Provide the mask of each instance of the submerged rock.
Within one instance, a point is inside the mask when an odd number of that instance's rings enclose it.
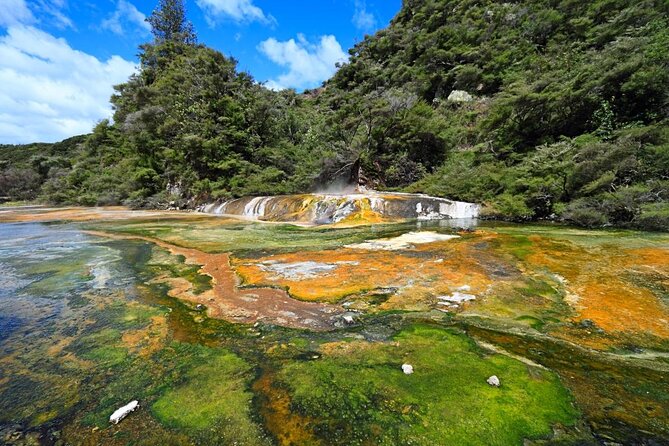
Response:
[[[401,367],[404,374],[408,375],[413,374],[414,370],[413,371],[413,366],[409,364],[403,364]]]
[[[486,382],[491,386],[496,387],[500,387],[501,383],[499,379],[496,375],[493,375],[489,377]]]
[[[339,328],[343,328],[356,325],[358,321],[357,320],[359,313],[350,311],[339,315],[335,319],[334,325]]]
[[[138,400],[134,400],[126,405],[116,410],[110,417],[110,422],[114,424],[118,424],[122,420],[129,414],[135,410],[139,405]]]

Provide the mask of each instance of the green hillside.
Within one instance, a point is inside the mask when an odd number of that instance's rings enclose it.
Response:
[[[155,39],[140,48],[140,72],[115,89],[113,122],[101,122],[62,167],[39,172],[42,201],[90,205],[119,203],[153,207],[175,202],[187,207],[203,201],[244,195],[304,192],[342,181],[356,181],[371,188],[413,191],[485,204],[487,216],[517,220],[564,219],[583,226],[617,225],[661,230],[669,227],[669,1],[600,0],[589,2],[571,0],[499,2],[488,0],[406,0],[388,28],[366,38],[350,50],[351,59],[320,89],[299,94],[293,91],[272,92],[237,70],[235,61],[198,42],[178,0],[162,0],[151,18]],[[23,176],[38,168],[24,161],[5,161],[2,176],[22,162]]]
[[[488,204],[488,214],[517,219],[564,217],[587,226],[611,224],[669,228],[669,49],[669,1],[523,1],[508,3],[489,1],[407,1],[389,28],[362,42],[350,51],[352,60],[335,75],[322,95],[335,123],[339,122],[352,140],[350,158],[360,157],[364,171],[374,185],[395,187]],[[454,90],[467,92],[472,100],[460,102],[447,99]]]
[[[37,143],[21,145],[12,145],[0,144],[0,200],[34,200],[40,195],[43,183],[50,177],[68,174],[72,166],[72,160],[76,157],[80,144],[86,140],[87,136],[83,135],[69,138],[57,143]]]

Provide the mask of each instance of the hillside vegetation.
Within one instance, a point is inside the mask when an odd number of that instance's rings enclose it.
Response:
[[[490,0],[407,0],[389,26],[350,49],[350,60],[320,89],[299,94],[293,91],[272,92],[237,70],[234,60],[197,42],[180,0],[162,0],[150,19],[155,39],[141,47],[139,72],[115,90],[113,122],[103,121],[70,152],[72,157],[47,168],[34,160],[45,154],[29,154],[30,161],[6,161],[0,181],[0,196],[14,193],[3,188],[2,178],[17,170],[39,173],[41,199],[59,203],[96,204],[124,203],[140,206],[157,206],[174,201],[183,205],[241,195],[304,192],[338,181],[355,181],[373,188],[412,191],[483,203],[489,216],[518,220],[561,218],[585,226],[616,225],[660,230],[669,228],[669,4],[666,0],[632,1],[525,0],[503,3]]]

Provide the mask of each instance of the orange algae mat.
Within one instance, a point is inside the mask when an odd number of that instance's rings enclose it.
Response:
[[[669,291],[669,247],[659,247],[634,249],[609,246],[587,249],[564,242],[560,243],[539,237],[532,237],[532,253],[526,258],[527,262],[538,267],[544,267],[566,279],[565,287],[570,293],[569,301],[576,313],[573,320],[580,321],[590,320],[598,327],[609,333],[621,332],[649,334],[661,338],[669,338],[669,305],[659,297],[664,291],[665,297]]]
[[[263,284],[285,288],[292,296],[303,300],[336,302],[345,297],[378,289],[391,288],[396,289],[395,295],[379,308],[384,309],[403,307],[425,307],[425,301],[430,295],[447,294],[458,287],[469,286],[472,292],[483,293],[491,283],[491,279],[484,268],[471,256],[469,244],[452,241],[427,243],[414,249],[400,251],[345,248],[311,252],[299,252],[269,256],[251,260],[234,258],[233,266],[246,284],[256,286]],[[308,263],[327,266],[324,273],[300,274],[299,266]],[[284,265],[289,272],[293,265],[298,272],[286,273],[277,269],[275,265]]]
[[[476,314],[480,311],[489,316],[504,318],[528,312],[530,308],[550,304],[557,308],[561,304],[561,322],[589,323],[609,334],[642,334],[661,339],[669,339],[669,307],[663,297],[669,296],[669,246],[635,248],[615,245],[583,246],[572,241],[534,235],[520,239],[524,252],[518,253],[519,239],[486,228],[458,239],[417,245],[401,250],[370,250],[347,248],[272,255],[250,259],[233,258],[232,265],[247,286],[272,286],[284,288],[295,298],[308,301],[338,302],[343,300],[352,301],[370,291],[391,289],[391,297],[378,305],[377,310],[403,309],[410,310],[448,309],[452,312],[466,311]],[[560,302],[542,301],[538,295],[511,296],[531,281],[543,281],[558,297]],[[476,298],[456,306],[442,307],[438,298],[463,287]],[[303,267],[311,266],[315,271],[299,271]],[[493,300],[499,301],[495,308],[488,304]]]
[[[150,211],[140,211],[134,210],[121,206],[106,206],[108,207],[88,208],[72,207],[66,208],[27,207],[19,208],[0,208],[0,223],[11,222],[36,222],[59,221],[75,221],[79,222],[92,221],[123,220],[133,218],[155,219],[168,218],[191,218],[195,214],[188,212],[152,210]]]

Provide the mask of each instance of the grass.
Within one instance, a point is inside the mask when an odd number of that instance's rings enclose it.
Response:
[[[469,338],[453,331],[422,325],[417,325],[403,331],[390,343],[353,342],[324,347],[324,354],[321,360],[288,364],[280,374],[280,379],[291,389],[294,409],[317,420],[311,429],[330,444],[405,444],[422,445],[445,444],[472,445],[505,445],[522,444],[525,438],[536,439],[550,436],[554,424],[572,425],[578,417],[570,396],[554,373],[531,367],[505,356],[484,354]],[[499,388],[490,387],[485,381],[490,375],[498,375],[503,385]],[[412,364],[416,372],[405,376],[399,367],[405,362]]]
[[[485,222],[480,226],[491,229],[500,234],[505,234],[517,237],[529,236],[533,235],[548,238],[557,241],[567,241],[586,248],[600,247],[612,244],[619,247],[629,247],[633,248],[650,247],[668,243],[669,237],[666,233],[638,231],[621,229],[602,229],[598,230],[577,228],[564,225],[544,224],[514,224],[495,222]]]
[[[103,347],[93,348],[80,356],[84,359],[95,361],[100,367],[113,367],[121,364],[128,358],[128,350],[120,347],[102,346]]]
[[[252,376],[250,367],[246,362],[234,354],[224,350],[202,350],[199,360],[201,363],[185,372],[182,382],[164,392],[152,406],[152,412],[161,422],[170,427],[186,429],[206,442],[209,437],[217,438],[224,444],[233,444],[256,445],[266,444],[267,440],[251,418],[250,407],[252,395],[248,388],[249,380]]]

